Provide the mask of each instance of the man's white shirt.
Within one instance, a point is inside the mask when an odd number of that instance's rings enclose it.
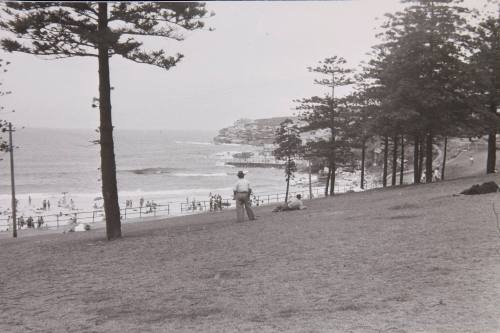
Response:
[[[250,184],[247,180],[243,178],[244,179],[238,179],[238,180],[235,185],[233,190],[236,192],[249,192],[251,187],[250,188]]]

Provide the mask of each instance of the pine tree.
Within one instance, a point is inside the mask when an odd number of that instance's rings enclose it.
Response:
[[[288,196],[290,184],[290,181],[293,177],[297,169],[296,162],[295,162],[298,157],[302,155],[303,151],[302,145],[302,141],[300,137],[300,131],[297,125],[290,119],[285,119],[280,125],[275,134],[275,143],[278,147],[272,152],[276,159],[285,161],[285,170],[286,187],[285,204],[288,200]]]
[[[343,164],[352,155],[349,142],[343,132],[347,127],[349,109],[346,106],[346,99],[335,98],[335,88],[353,84],[354,82],[352,78],[353,70],[346,67],[346,61],[343,57],[334,56],[319,62],[318,66],[307,68],[311,72],[318,73],[327,77],[314,80],[315,84],[327,87],[331,90],[331,95],[327,94],[322,97],[316,96],[309,98],[305,98],[295,102],[302,103],[296,108],[302,111],[300,118],[308,124],[302,128],[305,131],[328,129],[330,135],[328,140],[323,139],[309,143],[309,150],[325,158],[328,164],[328,175],[325,187],[325,195],[334,195],[335,175],[337,168]]]
[[[474,37],[470,39],[470,49],[473,54],[470,58],[474,84],[473,90],[477,99],[476,107],[484,123],[483,126],[488,135],[488,153],[487,158],[486,173],[491,173],[495,172],[496,166],[496,137],[500,123],[500,121],[497,111],[500,106],[500,7],[498,17],[490,16],[486,17],[477,27],[470,27]]]
[[[383,53],[382,61],[374,64],[376,77],[385,89],[381,107],[391,111],[383,117],[383,123],[401,113],[404,125],[399,134],[412,135],[415,139],[415,160],[422,160],[419,147],[424,147],[420,143],[425,139],[425,147],[426,181],[431,182],[432,175],[433,146],[438,136],[447,134],[453,129],[465,125],[472,117],[468,106],[467,93],[469,77],[465,75],[466,71],[464,42],[468,39],[465,30],[466,21],[464,17],[468,10],[458,5],[460,0],[406,0],[405,3],[411,3],[403,12],[387,15],[388,21],[384,26],[385,32],[379,36],[385,41],[379,48]],[[386,133],[392,135],[398,133]]]
[[[204,24],[201,19],[208,15],[204,4],[189,2],[108,2],[7,2],[2,5],[4,17],[0,24],[0,28],[12,33],[13,37],[4,38],[0,40],[2,48],[10,52],[21,52],[49,58],[89,57],[97,59],[99,71],[99,86],[100,132],[102,188],[106,221],[106,232],[108,240],[121,237],[121,227],[116,176],[116,169],[111,111],[109,58],[115,55],[119,55],[126,59],[139,63],[153,65],[167,70],[176,65],[183,58],[182,53],[171,57],[163,50],[149,51],[144,48],[140,37],[158,37],[178,41],[183,40],[183,31],[203,28]]]

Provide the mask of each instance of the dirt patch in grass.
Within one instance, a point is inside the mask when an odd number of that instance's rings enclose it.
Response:
[[[398,220],[411,219],[419,217],[421,215],[417,215],[413,214],[415,215],[402,215],[390,216],[389,219],[394,220]]]
[[[389,207],[388,209],[393,210],[401,210],[416,209],[420,208],[418,205],[406,202],[401,204]]]
[[[356,193],[306,202],[307,210],[278,214],[270,212],[273,207],[256,207],[258,221],[235,224],[234,211],[123,225],[123,239],[110,242],[104,241],[104,229],[91,232],[24,237],[22,232],[18,240],[0,237],[0,332],[278,332],[500,332],[500,239],[497,235],[495,217],[491,209],[492,203],[500,199],[499,192],[477,196],[451,196],[460,190],[479,182],[494,180],[494,176]]]

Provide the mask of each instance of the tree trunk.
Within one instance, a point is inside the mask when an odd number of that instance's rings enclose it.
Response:
[[[361,186],[360,184],[361,189],[364,189],[364,182],[365,163],[366,145],[366,141],[364,138],[362,144],[361,164],[361,182],[360,180]]]
[[[404,146],[404,137],[402,134],[401,139],[401,153],[400,157],[401,161],[400,168],[400,185],[403,185],[404,177],[404,161],[405,157]]]
[[[496,137],[497,131],[496,126],[496,122],[494,123],[495,127],[491,129],[489,134],[488,137],[488,146],[487,151],[488,149],[487,160],[487,168],[486,172],[487,174],[494,173],[496,168]],[[490,106],[490,112],[492,112],[495,116],[496,114],[496,110],[497,106],[493,102]]]
[[[433,157],[433,141],[432,132],[427,133],[426,142],[426,183],[431,183],[432,181],[432,177],[433,171],[432,167]]]
[[[336,165],[335,160],[334,160],[331,165],[332,165],[331,170],[331,178],[330,192],[330,196],[334,196],[335,187],[336,173]]]
[[[496,160],[496,132],[492,130],[488,136],[488,146],[487,151],[488,149],[487,160],[487,168],[486,173],[488,174],[493,173],[495,172]]]
[[[311,166],[311,160],[308,160],[308,164],[309,182],[309,199],[312,199],[313,197],[312,187]]]
[[[328,171],[327,176],[325,188],[325,197],[328,196],[329,192],[329,185],[331,173],[331,169],[329,164],[328,169]]]
[[[285,203],[289,202],[288,201],[289,186],[290,180],[290,175],[288,172],[286,180],[286,186]]]
[[[392,173],[391,186],[395,186],[396,185],[397,167],[397,158],[398,144],[398,140],[397,136],[394,136],[393,139],[393,147],[392,166]]]
[[[447,136],[445,136],[444,141],[444,148],[442,164],[441,176],[441,180],[444,180],[445,178],[445,170],[447,154]]]
[[[419,168],[418,166],[419,175],[418,175],[420,182],[421,182],[423,171],[424,154],[425,148],[425,143],[423,138],[420,138],[419,149]]]
[[[120,210],[118,200],[118,196],[116,174],[116,168],[113,137],[113,129],[111,113],[110,80],[108,46],[106,42],[101,42],[98,49],[99,73],[99,97],[100,119],[100,126],[99,130],[100,134],[101,158],[102,190],[106,223],[106,234],[108,240],[116,239],[121,237],[121,231]],[[108,32],[107,2],[100,2],[98,5],[98,27],[102,40],[106,40],[104,37]]]
[[[383,173],[383,177],[382,181],[383,183],[383,187],[385,187],[387,186],[387,182],[388,162],[388,136],[385,136],[384,139],[384,158]]]
[[[414,181],[415,185],[420,183],[419,160],[419,144],[420,140],[418,135],[415,135],[414,140],[414,150],[413,161]]]

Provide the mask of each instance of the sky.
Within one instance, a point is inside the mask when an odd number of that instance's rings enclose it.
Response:
[[[185,33],[185,41],[177,42],[163,39],[147,40],[148,47],[161,48],[172,54],[179,52],[186,56],[177,66],[167,71],[156,67],[132,62],[115,55],[111,60],[112,114],[115,129],[218,130],[242,118],[253,119],[293,115],[296,99],[326,93],[325,89],[312,83],[317,74],[309,73],[306,67],[313,66],[323,59],[336,55],[344,57],[351,68],[358,68],[361,61],[369,59],[367,55],[371,47],[379,42],[375,37],[376,31],[384,21],[383,15],[403,8],[398,0],[346,0],[342,1],[241,1],[207,2],[206,8],[216,14],[204,21],[215,31],[201,30]],[[94,129],[99,126],[98,109],[91,107],[93,97],[98,97],[98,77],[97,58],[74,58],[59,60],[46,60],[22,53],[0,53],[2,58],[11,62],[9,70],[0,77],[4,89],[12,91],[11,95],[2,97],[1,105],[16,113],[2,113],[1,118],[11,121],[18,127],[59,128],[81,128]],[[478,7],[485,0],[467,0],[464,4]]]

